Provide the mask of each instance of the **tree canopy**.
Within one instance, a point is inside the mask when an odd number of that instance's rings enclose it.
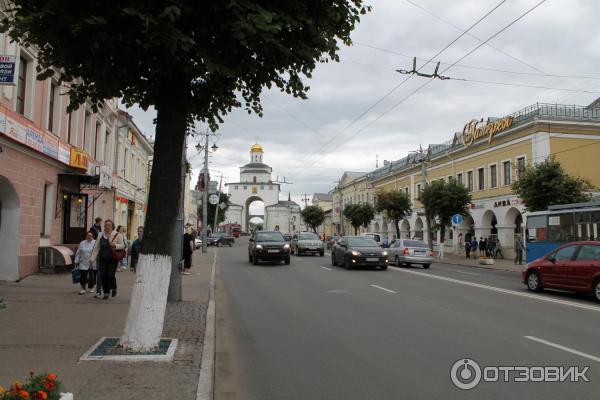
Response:
[[[385,216],[393,221],[396,228],[396,232],[398,239],[400,236],[399,222],[405,217],[411,213],[411,208],[412,206],[409,194],[402,191],[381,191],[377,193],[376,198],[375,210],[385,214]]]
[[[523,201],[528,211],[535,211],[546,210],[550,205],[567,204],[589,201],[590,197],[589,191],[593,188],[589,181],[581,178],[568,175],[561,165],[560,162],[553,157],[549,157],[545,161],[532,166],[527,166],[521,173],[521,178],[512,184],[512,189]]]
[[[471,201],[471,197],[466,186],[453,179],[448,182],[442,180],[434,181],[427,185],[421,193],[420,201],[423,205],[428,223],[432,218],[437,218],[439,222],[438,226],[441,232],[441,241],[444,242],[445,231],[445,227],[451,224],[451,219],[454,214],[468,215],[468,205]],[[430,225],[430,232],[432,231]]]
[[[343,214],[350,222],[354,229],[355,236],[358,232],[358,228],[362,226],[366,228],[374,217],[375,211],[371,205],[367,203],[363,203],[361,204],[352,204],[344,206]]]
[[[314,233],[317,233],[317,228],[324,223],[325,217],[325,213],[322,208],[316,205],[311,205],[306,207],[301,211],[301,215],[306,224],[310,226]]]

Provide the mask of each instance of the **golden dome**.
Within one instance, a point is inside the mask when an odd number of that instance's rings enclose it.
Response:
[[[262,146],[257,143],[251,147],[250,152],[263,152],[263,150]]]

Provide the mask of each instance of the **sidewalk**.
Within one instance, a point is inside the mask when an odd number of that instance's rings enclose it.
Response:
[[[173,363],[138,362],[132,363],[97,361],[77,363],[78,358],[102,336],[119,337],[123,330],[128,310],[134,274],[128,271],[117,273],[118,295],[108,300],[94,299],[92,294],[78,295],[79,285],[72,285],[70,274],[46,275],[34,275],[18,283],[0,283],[0,298],[4,298],[6,308],[0,310],[0,385],[7,386],[15,380],[26,380],[30,370],[42,373],[46,371],[56,373],[65,390],[73,393],[75,400],[116,399],[161,400],[171,398],[186,400],[194,400],[196,396],[204,336],[206,310],[208,305],[210,275],[215,249],[210,249],[206,255],[197,250],[193,256],[192,275],[182,276],[183,303],[168,303],[163,336],[178,338],[179,342]]]
[[[434,258],[434,262],[439,263],[472,267],[488,269],[509,271],[516,272],[521,272],[526,268],[525,263],[522,265],[515,265],[513,259],[494,259],[494,265],[481,265],[478,258],[474,259],[466,259],[464,255],[454,254],[446,252],[443,259]]]

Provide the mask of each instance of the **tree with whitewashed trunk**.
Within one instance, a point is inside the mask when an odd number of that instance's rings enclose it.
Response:
[[[180,167],[184,138],[195,122],[205,123],[215,130],[225,114],[238,106],[262,116],[260,97],[262,90],[273,86],[296,97],[306,98],[308,89],[302,79],[311,77],[318,62],[338,61],[338,43],[351,44],[350,35],[362,15],[370,10],[361,0],[306,0],[286,1],[216,0],[200,2],[195,0],[127,0],[109,3],[93,0],[77,1],[13,0],[0,25],[0,30],[24,45],[36,48],[38,57],[38,80],[53,77],[69,86],[70,110],[88,101],[95,109],[102,99],[120,97],[126,105],[139,104],[142,108],[155,107],[157,113],[154,152],[143,244],[126,326],[120,344],[132,350],[147,350],[158,346],[163,327],[169,279],[171,240],[181,190]]]

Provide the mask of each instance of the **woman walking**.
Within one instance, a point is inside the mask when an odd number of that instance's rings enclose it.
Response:
[[[86,284],[88,285],[89,291],[92,294],[95,283],[95,271],[93,268],[93,263],[91,260],[91,256],[95,243],[92,232],[90,230],[86,235],[86,239],[80,242],[79,246],[76,252],[74,261],[76,268],[78,268],[80,272],[80,283],[81,289],[79,293],[81,295],[86,294]]]
[[[183,236],[183,248],[184,268],[183,275],[190,275],[190,271],[192,262],[192,254],[194,247],[194,240],[191,234],[191,229],[187,227],[185,233]]]
[[[121,234],[114,230],[115,226],[112,220],[107,219],[104,224],[104,230],[96,241],[90,260],[93,262],[97,258],[98,269],[102,279],[103,294],[103,299],[108,299],[110,293],[112,297],[116,296],[117,288],[115,275],[118,261],[113,256],[114,250],[123,250],[125,246],[124,240]]]
[[[117,228],[117,232],[121,234],[124,240],[125,244],[125,255],[118,263],[118,265],[117,272],[121,272],[127,269],[128,261],[127,259],[129,247],[127,242],[126,235],[127,232],[124,226],[119,225]]]

